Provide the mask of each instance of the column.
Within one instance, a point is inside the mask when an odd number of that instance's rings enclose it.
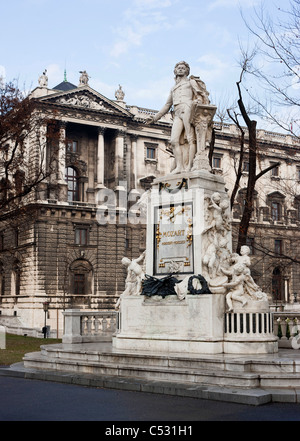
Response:
[[[62,184],[66,184],[65,179],[66,158],[66,123],[61,121],[60,126],[60,135],[59,139],[58,158],[58,183]]]
[[[104,170],[105,165],[104,144],[104,136],[105,128],[103,127],[99,127],[98,130],[98,134],[97,155],[97,188],[104,188]]]
[[[132,165],[133,181],[132,179],[133,188],[136,189],[137,187],[137,140],[138,136],[136,135],[132,135],[131,140],[131,147],[132,161]]]
[[[39,140],[40,144],[40,156],[41,154],[40,163],[40,170],[44,177],[47,173],[48,164],[47,166],[47,125],[45,124],[41,126],[40,131],[40,136]]]
[[[37,141],[37,154],[39,155],[37,168],[36,171],[36,176],[43,176],[43,178],[46,178],[48,173],[50,173],[51,169],[51,164],[47,164],[47,150],[47,124],[41,124],[39,134]],[[38,184],[37,189],[37,200],[47,200],[48,194],[47,188],[50,180],[48,176],[48,179],[44,179]]]
[[[127,222],[127,182],[125,181],[124,164],[124,145],[125,137],[126,133],[120,129],[117,133],[115,141],[115,190],[116,194],[117,208],[119,215],[119,223],[123,224]]]
[[[289,287],[289,278],[285,276],[284,277],[284,291],[285,303],[289,303],[291,302],[290,298]]]
[[[117,187],[119,185],[119,181],[123,181],[124,179],[124,142],[125,132],[120,130],[118,130],[116,135],[115,142],[115,179]]]

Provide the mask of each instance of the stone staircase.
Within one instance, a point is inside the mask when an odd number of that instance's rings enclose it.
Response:
[[[221,387],[247,389],[260,388],[264,389],[273,388],[300,388],[300,354],[293,350],[283,350],[276,354],[245,356],[178,354],[138,353],[113,349],[111,343],[94,343],[96,344],[50,345],[41,346],[41,352],[29,353],[24,356],[24,368],[61,372],[67,372],[75,374],[88,374],[98,377],[107,376],[122,379],[169,382],[181,384],[200,385],[211,385]]]

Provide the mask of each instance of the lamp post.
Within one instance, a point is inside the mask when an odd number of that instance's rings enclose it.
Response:
[[[49,307],[49,302],[45,302],[43,303],[43,307],[45,314],[45,321],[43,329],[44,337],[45,338],[46,338],[47,330],[46,324],[47,318],[47,314]]]

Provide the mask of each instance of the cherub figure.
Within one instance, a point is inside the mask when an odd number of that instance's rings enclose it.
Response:
[[[223,234],[225,229],[229,229],[229,222],[228,217],[225,213],[228,207],[228,201],[225,200],[221,201],[221,196],[217,191],[211,195],[209,206],[208,204],[208,210],[211,212],[212,220],[209,226],[205,228],[202,234],[204,234],[210,230],[214,230]]]
[[[226,296],[227,303],[230,313],[233,309],[233,305],[232,301],[234,300],[240,302],[244,307],[247,303],[247,299],[245,296],[244,287],[245,277],[246,279],[245,270],[245,266],[241,264],[238,264],[233,266],[233,271],[228,271],[223,269],[223,272],[228,275],[232,273],[232,278],[231,282],[225,283],[224,286],[230,290]]]

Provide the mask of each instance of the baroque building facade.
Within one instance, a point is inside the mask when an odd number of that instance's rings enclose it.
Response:
[[[53,110],[60,137],[56,145],[47,145],[44,160],[44,168],[50,167],[50,158],[55,157],[55,169],[28,199],[26,214],[21,216],[11,213],[0,228],[0,322],[25,330],[36,330],[39,334],[44,323],[43,303],[48,302],[47,323],[51,329],[51,335],[61,337],[63,329],[62,311],[68,308],[78,308],[90,310],[112,310],[124,289],[125,269],[121,262],[123,257],[136,258],[145,250],[145,222],[139,200],[145,191],[149,189],[154,178],[166,175],[171,167],[169,139],[172,121],[169,114],[155,124],[146,125],[145,120],[157,112],[126,104],[121,86],[116,92],[114,101],[89,87],[88,76],[84,70],[77,86],[66,81],[49,90],[45,74],[39,79],[39,86],[31,94],[45,111]],[[271,304],[297,308],[296,296],[300,281],[299,263],[300,259],[299,234],[300,212],[300,151],[296,140],[292,136],[260,131],[258,135],[260,150],[258,166],[262,169],[274,162],[281,163],[257,182],[255,204],[248,241],[252,254],[252,272],[258,285],[270,295]],[[215,122],[216,141],[212,159],[213,173],[223,174],[229,194],[235,182],[235,168],[239,153],[239,133],[235,126]],[[233,212],[233,229],[234,237],[239,223],[247,179],[247,157],[243,165],[243,175]],[[27,147],[33,158],[37,155],[34,142]]]

